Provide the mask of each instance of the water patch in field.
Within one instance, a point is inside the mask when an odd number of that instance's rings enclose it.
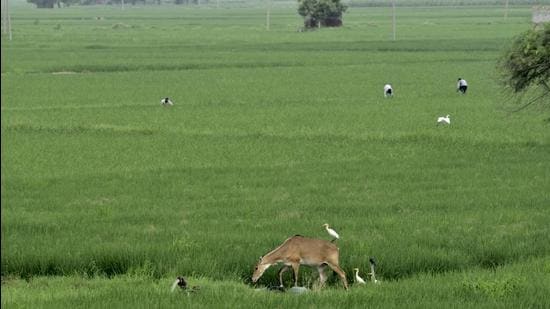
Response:
[[[79,125],[68,127],[52,127],[22,123],[17,124],[11,124],[7,126],[7,131],[12,131],[26,133],[42,133],[61,134],[70,135],[94,133],[122,135],[151,135],[155,133],[154,130],[146,128],[139,128],[127,126],[122,126],[106,124],[101,124],[86,126]]]
[[[115,24],[112,27],[112,29],[126,29],[131,28],[131,26],[127,24],[121,23],[120,22]]]
[[[104,45],[94,44],[92,45],[88,45],[83,48],[87,49],[108,49],[109,47]]]
[[[175,71],[198,70],[225,69],[239,69],[262,68],[285,67],[302,67],[307,65],[303,63],[291,62],[271,62],[267,63],[245,62],[240,62],[238,63],[193,63],[171,64],[141,65],[127,65],[123,64],[109,65],[77,65],[70,67],[71,71],[67,71],[60,68],[54,68],[45,70],[46,73],[57,74],[73,74],[99,72],[121,72],[144,71]],[[27,72],[30,73],[44,73],[42,72]]]
[[[57,75],[63,75],[74,74],[78,74],[77,72],[71,71],[55,71],[57,72],[53,72],[50,74]]]
[[[16,107],[2,107],[1,110],[4,111],[28,111],[51,110],[56,110],[77,109],[101,109],[110,108],[108,109],[115,108],[130,108],[128,107],[134,108],[137,106],[150,106],[150,104],[119,104],[113,105],[97,104],[89,105],[70,105],[48,106],[32,106],[26,107],[28,106]]]

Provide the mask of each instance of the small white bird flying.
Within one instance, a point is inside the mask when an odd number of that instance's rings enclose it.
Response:
[[[446,115],[445,117],[438,117],[437,122],[439,124],[450,124],[450,115]]]
[[[334,230],[330,228],[329,229],[329,224],[324,223],[326,224],[323,225],[329,234],[330,235],[335,238],[331,241],[333,241],[340,238],[338,233]]]
[[[161,100],[161,104],[164,106],[172,106],[173,104],[173,102],[167,97]]]
[[[358,268],[354,268],[355,274],[355,279],[356,283],[361,284],[366,284],[365,280],[361,278],[358,274],[359,270]]]

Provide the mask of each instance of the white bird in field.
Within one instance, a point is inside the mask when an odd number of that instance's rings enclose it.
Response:
[[[324,225],[323,225],[329,234],[330,235],[335,238],[331,241],[333,241],[340,238],[338,233],[334,230],[330,228],[329,229],[329,225],[325,223]]]
[[[355,279],[356,283],[360,284],[364,284],[366,283],[364,279],[361,278],[358,274],[359,270],[358,268],[354,268],[355,274]]]
[[[161,104],[164,106],[172,106],[173,104],[173,102],[167,97],[161,100]]]
[[[446,117],[438,117],[437,122],[439,124],[450,124],[450,115],[446,115]]]

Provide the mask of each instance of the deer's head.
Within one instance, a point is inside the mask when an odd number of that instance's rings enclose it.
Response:
[[[266,269],[270,267],[271,265],[272,264],[264,263],[263,261],[263,257],[260,257],[260,258],[257,264],[256,264],[252,278],[252,282],[255,283],[256,283],[261,276],[262,276]]]

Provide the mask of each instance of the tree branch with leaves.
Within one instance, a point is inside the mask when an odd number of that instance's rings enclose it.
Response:
[[[537,27],[525,32],[517,37],[509,50],[508,49],[499,64],[502,74],[502,81],[505,86],[510,89],[516,94],[524,94],[528,92],[538,92],[534,97],[527,101],[520,99],[520,110],[536,102],[542,102],[548,104],[550,100],[550,23],[545,23],[541,27]]]

